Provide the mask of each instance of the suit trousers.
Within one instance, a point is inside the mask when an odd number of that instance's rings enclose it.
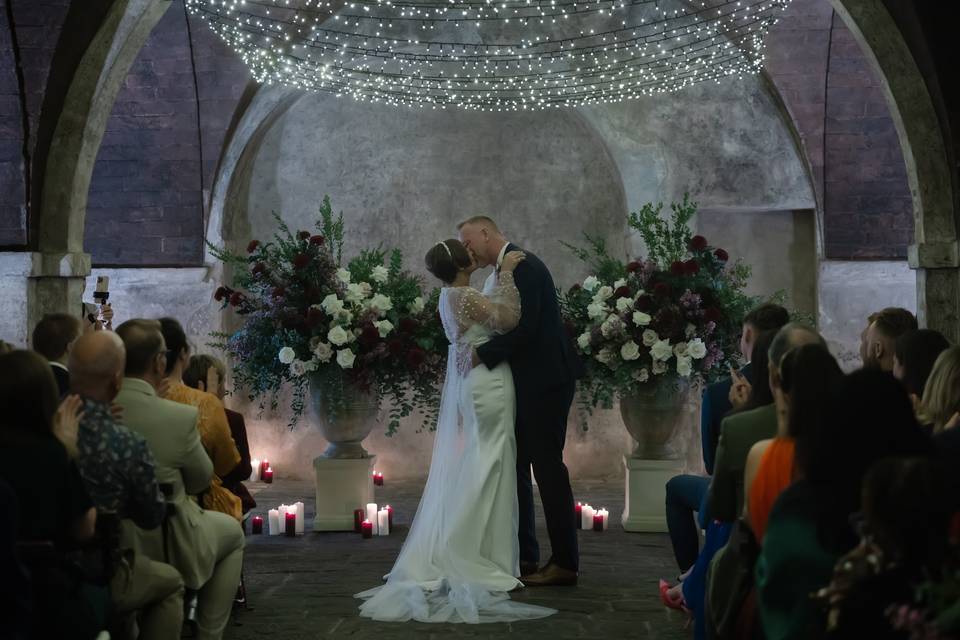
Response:
[[[562,568],[578,571],[579,557],[573,495],[568,472],[563,460],[567,421],[575,390],[575,382],[571,381],[564,386],[533,393],[517,393],[517,458],[519,522],[519,545],[521,562],[539,563],[540,555],[537,536],[531,473],[531,467],[536,478],[543,507],[552,551],[551,561]]]
[[[110,588],[112,600],[116,613],[121,616],[139,611],[139,639],[144,640],[178,640],[181,636],[183,617],[183,604],[184,584],[180,573],[171,565],[154,561],[142,554],[138,555],[128,552],[128,556],[121,561],[111,581]]]
[[[211,578],[200,588],[197,614],[198,631],[197,638],[201,640],[219,640],[222,636],[230,617],[234,599],[240,580],[243,559],[244,537],[243,532],[238,521],[229,515],[212,511],[203,511],[202,525],[215,550],[216,562]]]
[[[707,508],[710,478],[705,476],[679,475],[673,477],[666,485],[665,509],[669,534],[678,566],[682,572],[692,567],[697,560],[699,549],[699,529],[706,529],[709,522]],[[693,513],[697,513],[699,517],[695,518]]]

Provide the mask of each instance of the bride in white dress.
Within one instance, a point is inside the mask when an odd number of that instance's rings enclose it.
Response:
[[[431,465],[423,496],[397,561],[383,585],[361,593],[360,615],[380,621],[408,621],[462,623],[502,622],[542,618],[557,612],[553,609],[513,602],[507,593],[519,587],[518,509],[516,484],[515,393],[511,370],[506,361],[492,370],[482,365],[472,367],[472,350],[495,333],[504,333],[516,327],[520,317],[520,297],[513,280],[513,270],[524,257],[519,251],[505,255],[496,287],[488,297],[469,286],[470,275],[478,267],[459,240],[448,240],[435,245],[426,256],[427,268],[448,285],[440,291],[439,310],[450,347]]]

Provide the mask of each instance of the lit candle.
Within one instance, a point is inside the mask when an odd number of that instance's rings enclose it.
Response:
[[[603,529],[604,531],[608,530],[609,524],[609,514],[608,509],[604,508],[599,511],[602,516],[603,522]]]
[[[365,518],[365,509],[354,509],[354,531],[358,533],[362,531],[361,526]]]
[[[385,536],[389,535],[389,515],[386,509],[383,509],[378,512],[378,536]]]
[[[362,538],[367,539],[372,537],[373,533],[373,526],[372,522],[368,520],[364,520],[361,524],[361,528]]]
[[[256,459],[252,459],[251,464],[252,470],[250,478],[250,482],[258,482],[260,479],[261,468],[260,467],[260,460]]]
[[[287,536],[292,537],[296,536],[296,513],[292,512],[287,512],[285,516],[285,531]],[[602,520],[601,525],[602,527]]]
[[[578,502],[575,507],[576,528],[581,529],[582,527],[582,503]]]
[[[383,481],[383,474],[374,470],[373,475],[374,486],[383,486],[384,482]]]
[[[262,480],[264,483],[271,484],[273,481],[273,476],[274,472],[272,468],[269,467],[262,471]]]
[[[374,533],[378,532],[377,531],[378,515],[378,505],[375,503],[368,503],[366,506],[366,520],[372,524]]]
[[[582,529],[586,530],[590,530],[592,528],[593,524],[594,509],[588,504],[582,505]]]
[[[593,530],[603,532],[603,517],[601,513],[596,513],[593,517]]]
[[[393,509],[389,504],[384,507],[388,514],[388,522],[389,530],[392,531],[394,527],[393,518]]]
[[[257,535],[262,534],[263,530],[263,518],[260,516],[253,516],[252,521],[252,534]]]
[[[259,464],[260,468],[259,475],[262,480],[265,471],[269,468],[271,468],[269,461],[265,459],[262,459]]]
[[[304,504],[302,501],[298,501],[295,506],[296,506],[296,534],[303,534],[305,531],[304,508]]]
[[[275,509],[271,509],[268,513],[269,523],[269,535],[280,535],[280,521],[279,510]]]

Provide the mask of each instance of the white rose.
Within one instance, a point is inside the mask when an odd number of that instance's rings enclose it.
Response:
[[[337,312],[334,318],[336,322],[340,324],[345,326],[350,324],[353,319],[353,313],[344,309]]]
[[[324,299],[321,304],[322,309],[331,317],[344,310],[344,303],[334,294],[329,294]]]
[[[389,272],[387,268],[383,266],[377,266],[373,269],[371,279],[378,283],[384,283],[388,281]]]
[[[348,369],[352,368],[356,357],[354,353],[348,349],[337,351],[337,364],[343,369]]]
[[[645,326],[649,325],[652,321],[652,317],[648,314],[641,311],[635,311],[632,318],[635,325],[639,327]]]
[[[590,319],[594,320],[598,319],[607,315],[607,307],[603,303],[595,302],[588,305],[587,309],[588,315]]]
[[[289,369],[292,376],[297,377],[302,377],[306,372],[306,366],[304,362],[296,358],[290,365]]]
[[[673,350],[668,340],[658,340],[650,349],[652,358],[655,360],[666,361],[673,355]]]
[[[389,334],[394,328],[393,324],[387,320],[383,320],[372,323],[378,330],[381,338],[386,338]]]
[[[622,328],[622,323],[619,317],[611,314],[603,323],[601,326],[601,332],[604,337],[608,338],[612,335],[619,333]]]
[[[577,342],[580,348],[585,351],[590,348],[592,334],[588,331],[582,334],[577,338]]]
[[[363,282],[361,283],[354,283],[348,284],[346,298],[350,302],[356,304],[360,303],[370,295],[372,288],[368,283]]]
[[[656,332],[650,329],[646,329],[642,334],[642,341],[645,347],[651,347],[660,339]]]
[[[659,375],[665,373],[667,369],[666,363],[662,361],[655,360],[652,365],[652,371],[654,375]]]
[[[643,368],[638,371],[634,372],[633,376],[637,381],[642,383],[648,381],[649,377],[649,371],[645,368]]]
[[[619,313],[623,313],[627,311],[633,307],[633,300],[628,297],[624,297],[618,299],[616,303],[616,307]]]
[[[335,326],[328,332],[327,338],[332,345],[341,346],[350,341],[351,337],[343,327]]]
[[[343,268],[339,268],[336,273],[336,278],[342,282],[342,283],[347,284],[351,282],[351,277],[350,273],[347,269]]]
[[[701,338],[695,338],[688,343],[688,355],[694,359],[701,359],[705,357],[707,353],[707,348]]]
[[[329,344],[325,342],[320,342],[314,349],[313,353],[320,362],[326,363],[332,358],[333,350]]]
[[[595,294],[593,298],[594,302],[601,302],[605,301],[610,298],[613,294],[613,288],[605,285],[599,288]]]
[[[584,281],[582,287],[587,290],[591,292],[599,286],[599,280],[594,276],[588,276]]]
[[[676,369],[678,374],[684,377],[689,377],[692,371],[692,359],[688,356],[682,356],[677,358],[677,362]]]
[[[680,342],[675,344],[673,350],[675,356],[682,357],[688,355],[688,344],[685,342]]]
[[[598,361],[604,364],[609,364],[614,361],[616,356],[615,352],[608,348],[604,347],[594,356]]]
[[[613,285],[613,289],[615,290],[627,285],[627,280],[625,279],[618,279]]]
[[[369,307],[376,312],[381,315],[393,308],[393,304],[389,297],[382,294],[375,294],[369,303]]]
[[[638,359],[640,355],[640,347],[632,340],[623,344],[620,351],[621,357],[626,361],[630,361]]]
[[[287,347],[283,347],[279,352],[278,357],[279,361],[283,364],[288,365],[292,363],[295,360],[296,356],[294,349]]]
[[[411,304],[410,309],[411,313],[417,314],[421,313],[425,309],[425,304],[424,300],[420,297],[416,297]]]

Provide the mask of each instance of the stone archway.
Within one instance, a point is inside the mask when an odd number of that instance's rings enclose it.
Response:
[[[952,178],[944,136],[929,90],[899,27],[881,0],[830,0],[883,80],[883,89],[899,136],[914,205],[915,243],[909,250],[909,266],[917,270],[918,308],[921,324],[940,331],[953,342],[960,340],[960,274]]]

